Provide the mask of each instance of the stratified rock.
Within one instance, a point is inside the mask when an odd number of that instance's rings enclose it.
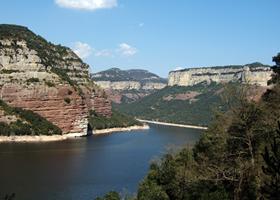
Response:
[[[56,125],[65,133],[87,133],[89,110],[96,110],[97,113],[109,117],[111,114],[111,103],[105,98],[101,96],[101,92],[89,77],[89,66],[83,62],[71,49],[57,45],[53,45],[24,27],[12,25],[0,25],[0,98],[8,104],[12,106],[34,111]]]
[[[252,64],[241,66],[232,66],[216,67],[194,68],[190,68],[176,71],[172,71],[169,73],[168,84],[170,86],[178,85],[179,86],[192,86],[202,82],[212,83],[211,82],[221,83],[236,82],[247,83],[252,85],[267,86],[267,82],[271,79],[272,71],[270,67],[271,66],[263,65],[260,63],[252,63]]]
[[[167,85],[167,80],[156,75],[146,70],[137,69],[127,70],[122,70],[117,68],[113,68],[108,70],[93,74],[91,74],[91,78],[95,81],[97,85],[106,90],[108,96],[112,101],[116,103],[131,102],[148,95],[154,92],[163,88]]]

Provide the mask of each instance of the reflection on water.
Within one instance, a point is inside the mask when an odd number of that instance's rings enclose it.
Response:
[[[144,177],[148,169],[150,161],[165,152],[167,147],[176,148],[186,144],[192,145],[200,136],[201,131],[199,130],[155,125],[151,125],[151,130],[146,130],[134,131],[126,133],[117,133],[109,135],[102,135],[57,142],[48,143],[16,144],[0,144],[0,197],[7,193],[16,192],[16,199],[36,200],[39,199],[43,200],[62,199],[68,200],[73,199],[85,200],[94,199],[97,195],[101,195],[111,190],[135,192],[139,181]]]

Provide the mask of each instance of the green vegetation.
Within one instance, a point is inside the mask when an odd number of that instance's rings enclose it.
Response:
[[[37,78],[31,77],[33,78],[29,78],[27,81],[27,83],[34,83],[39,82],[41,81]]]
[[[25,40],[27,43],[28,48],[36,50],[38,52],[38,56],[42,59],[42,63],[46,66],[54,66],[58,63],[56,62],[62,61],[64,55],[65,55],[66,51],[66,47],[62,47],[61,45],[54,45],[50,43],[40,36],[35,34],[27,28],[22,26],[4,24],[0,25],[0,39],[10,39],[14,41],[14,47],[16,48],[18,47],[16,43],[16,41],[20,41]]]
[[[3,69],[0,71],[0,75],[1,73],[4,74],[9,74],[19,72],[19,70],[11,70]]]
[[[92,129],[96,130],[101,129],[111,128],[122,127],[127,127],[137,125],[141,125],[143,124],[134,119],[118,112],[113,110],[112,116],[109,118],[99,115],[94,111],[90,111],[89,124],[90,124]]]
[[[67,97],[63,99],[65,100],[64,101],[68,104],[72,103],[71,102],[71,99]]]
[[[64,81],[68,83],[72,86],[78,91],[80,95],[84,95],[76,82],[71,80],[67,73],[68,71],[65,69],[60,68],[57,66],[61,66],[61,63],[66,63],[69,61],[65,57],[69,48],[59,45],[55,45],[47,41],[41,36],[35,34],[26,27],[14,25],[2,24],[0,27],[0,39],[9,39],[14,41],[13,46],[15,49],[19,48],[16,41],[22,41],[22,40],[26,41],[28,48],[35,50],[40,58],[42,63],[46,68],[50,66],[52,72],[56,74]],[[82,60],[77,57],[76,60],[82,63]],[[87,66],[85,63],[84,65],[86,68]]]
[[[169,200],[215,200],[219,199],[228,200],[246,200],[267,199],[274,200],[279,199],[280,193],[280,128],[279,124],[280,116],[280,61],[279,63],[280,55],[278,55],[274,71],[277,73],[272,81],[274,85],[273,89],[268,89],[259,102],[255,102],[249,101],[246,97],[246,89],[236,91],[234,96],[226,99],[228,107],[226,111],[218,113],[214,120],[193,149],[185,148],[174,154],[168,153],[158,162],[152,163],[148,174],[140,184],[138,190],[135,200],[156,200],[160,199]]]
[[[21,108],[16,108],[12,107],[7,104],[2,100],[0,100],[0,109],[3,110],[6,115],[10,115],[18,117],[17,118],[17,120],[9,124],[3,123],[5,122],[0,122],[0,135],[4,135],[8,136],[13,135],[47,135],[62,134],[62,131],[56,126],[38,114],[35,113],[29,110],[25,110]]]
[[[118,68],[112,68],[98,73],[92,74],[91,77],[94,81],[138,81],[143,84],[147,82],[166,83],[167,83],[167,80],[160,77],[146,70],[135,69],[129,70],[122,70]]]
[[[141,119],[145,119],[162,121],[166,122],[186,124],[203,125],[207,125],[212,119],[212,114],[214,109],[218,109],[218,105],[221,105],[222,103],[220,92],[225,86],[221,84],[212,83],[209,85],[202,83],[197,85],[185,87],[179,86],[167,87],[132,103],[128,104],[123,103],[119,105],[115,104],[113,105],[115,109],[121,112]],[[184,100],[176,99],[176,95],[185,94],[192,93],[190,92],[194,92],[196,96]],[[219,109],[223,109],[220,106]],[[166,99],[169,97],[171,99]]]
[[[121,200],[121,198],[119,194],[116,192],[112,191],[108,193],[102,198],[100,197],[95,200]]]
[[[55,87],[55,84],[54,83],[49,81],[45,81],[45,84],[49,87]]]

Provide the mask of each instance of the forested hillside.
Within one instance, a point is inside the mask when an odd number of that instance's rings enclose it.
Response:
[[[213,110],[216,106],[221,104],[221,100],[219,92],[224,86],[221,84],[212,83],[209,85],[205,83],[203,83],[193,86],[185,87],[179,86],[167,87],[137,101],[133,103],[128,104],[114,105],[116,109],[120,111],[135,117],[142,119],[154,120],[159,121],[188,124],[203,125],[207,125],[211,119],[211,114]]]
[[[115,104],[114,107],[119,111],[138,118],[143,119],[167,122],[183,124],[202,125],[208,125],[213,118],[216,111],[221,111],[227,109],[228,105],[224,101],[228,93],[234,93],[241,89],[241,87],[248,87],[248,98],[255,98],[263,92],[265,88],[257,86],[242,85],[238,83],[232,83],[218,84],[214,82],[210,84],[202,83],[192,86],[177,86],[167,87],[137,101],[129,104]]]
[[[269,199],[274,200],[279,199],[280,193],[280,127],[279,123],[280,117],[280,54],[273,59],[277,65],[272,69],[276,72],[271,81],[272,89],[268,89],[260,101],[257,102],[248,100],[244,94],[245,90],[241,90],[239,94],[228,98],[227,104],[230,108],[225,112],[221,112],[217,114],[213,122],[193,149],[185,148],[174,154],[168,153],[158,162],[151,164],[149,172],[145,179],[141,182],[136,196],[131,199],[144,200],[189,200],[201,199],[206,200],[227,199],[242,200]],[[103,198],[98,199],[120,199],[120,196],[116,193],[111,192]]]

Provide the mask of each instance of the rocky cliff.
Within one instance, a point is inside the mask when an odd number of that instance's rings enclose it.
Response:
[[[47,41],[29,30],[25,27],[12,25],[0,25],[0,98],[6,102],[9,106],[22,108],[27,110],[31,110],[45,118],[60,128],[63,133],[82,133],[86,134],[88,126],[88,116],[90,110],[94,110],[100,114],[106,116],[111,116],[111,105],[109,100],[104,97],[103,91],[98,88],[89,77],[89,66],[83,62],[71,49],[59,45],[55,45]]]
[[[101,88],[105,89],[109,97],[113,102],[118,103],[135,101],[136,100],[152,93],[157,90],[164,88],[167,84],[167,80],[160,77],[152,73],[145,70],[136,69],[128,70],[121,70],[117,68],[113,68],[108,70],[97,73],[91,75],[92,80],[94,80]]]
[[[237,81],[242,83],[246,83],[254,85],[267,86],[267,80],[271,79],[272,71],[270,66],[264,65],[260,63],[253,63],[243,66],[239,65],[233,66],[213,67],[197,68],[190,68],[176,71],[172,71],[169,73],[168,84],[170,86],[178,85],[179,86],[192,86],[202,82],[206,82],[208,83],[213,82],[220,83],[235,82]]]
[[[113,68],[108,70],[97,73],[91,75],[91,78],[100,86],[105,89],[122,90],[156,90],[161,89],[165,87],[167,83],[167,80],[160,77],[146,70],[135,69],[129,70],[121,70],[117,68]]]

